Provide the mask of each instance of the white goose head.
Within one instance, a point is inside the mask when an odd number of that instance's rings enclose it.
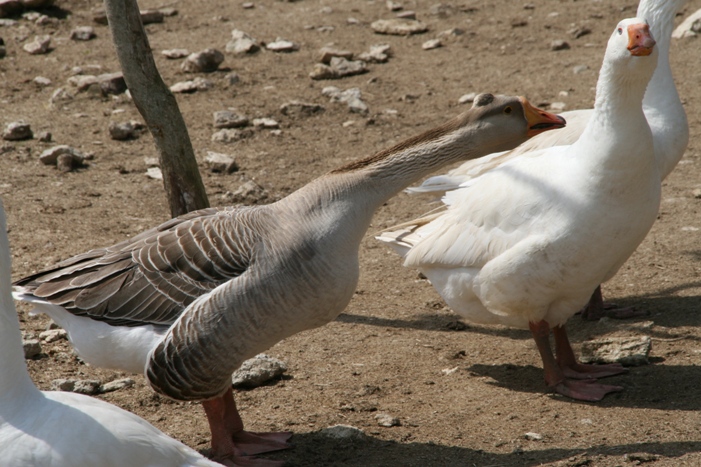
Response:
[[[657,53],[656,42],[652,35],[649,25],[645,19],[637,18],[628,18],[619,22],[609,40],[605,55],[604,62],[610,63],[618,76],[635,75],[635,79],[642,79],[646,74],[645,83],[651,77],[657,64]]]

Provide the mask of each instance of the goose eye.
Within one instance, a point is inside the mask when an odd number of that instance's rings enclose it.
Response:
[[[512,107],[510,106],[508,106],[504,108],[504,113],[506,114],[510,114],[512,111]]]
[[[617,30],[618,34],[621,35],[623,31],[623,30],[620,26]]]

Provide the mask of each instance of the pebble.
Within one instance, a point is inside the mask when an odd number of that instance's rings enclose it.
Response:
[[[83,27],[78,27],[72,30],[70,34],[70,39],[78,41],[88,41],[96,37],[96,35],[93,27],[89,26],[81,26]]]
[[[224,60],[224,55],[219,51],[211,47],[200,52],[193,53],[188,56],[182,64],[181,66],[181,70],[187,73],[208,72],[213,72],[217,70],[219,66]]]
[[[576,74],[580,74],[585,72],[590,69],[589,68],[587,65],[578,65],[573,67],[573,73]]]
[[[51,390],[57,391],[72,392],[75,385],[75,380],[66,379],[60,378],[62,379],[56,379],[51,381]]]
[[[41,344],[39,340],[35,338],[23,338],[22,341],[25,359],[31,359],[40,354],[41,354],[42,350]]]
[[[226,44],[225,51],[229,53],[240,54],[251,54],[260,51],[260,46],[256,39],[255,39],[243,31],[235,29],[231,31],[232,40]]]
[[[257,204],[259,202],[267,200],[268,194],[266,190],[255,182],[249,180],[242,185],[233,192],[227,192],[224,196],[225,200],[231,203]]]
[[[332,102],[338,102],[347,103],[351,112],[360,113],[368,113],[368,108],[361,98],[361,92],[359,88],[352,88],[342,91],[338,88],[333,86],[323,88],[322,95],[329,97]]]
[[[640,337],[613,337],[602,339],[592,340],[583,342],[581,348],[581,359],[582,363],[620,363],[627,366],[635,366],[649,364],[648,358],[652,342],[650,336],[642,336]]]
[[[324,429],[319,432],[320,435],[337,440],[362,440],[367,437],[362,430],[353,426],[347,425],[339,424]]]
[[[324,79],[338,79],[346,77],[365,73],[368,71],[366,62],[359,60],[352,61],[342,57],[332,57],[329,65],[320,64],[316,64],[314,69],[309,76],[313,79],[317,80]]]
[[[283,104],[280,108],[281,113],[284,115],[293,117],[304,116],[308,116],[325,111],[324,107],[320,105],[311,103],[307,103],[299,101],[290,101],[290,102]]]
[[[383,427],[387,427],[400,426],[401,424],[399,419],[388,414],[384,413],[376,414],[374,418],[376,419],[378,425]]]
[[[230,85],[232,85],[236,84],[240,82],[240,77],[237,73],[233,72],[229,73],[225,76],[225,78],[226,82]]]
[[[51,36],[47,35],[42,35],[40,36],[36,36],[34,40],[28,43],[23,45],[23,49],[27,52],[32,55],[47,54],[50,50],[51,40]]]
[[[59,156],[67,154],[76,159],[76,163],[82,164],[85,159],[85,155],[78,150],[67,145],[58,145],[43,151],[39,157],[39,160],[45,165],[57,165]]]
[[[387,9],[393,12],[402,10],[403,6],[399,3],[388,0],[386,3]]]
[[[375,33],[391,35],[406,35],[419,34],[428,31],[428,27],[420,21],[408,19],[398,19],[378,20],[372,23],[371,27]]]
[[[40,76],[38,76],[33,79],[33,82],[37,85],[41,87],[46,87],[51,85],[52,83],[50,79]]]
[[[75,97],[63,88],[59,86],[52,94],[49,102],[53,105],[59,102],[66,102],[71,100]]]
[[[325,64],[330,64],[332,58],[336,57],[340,57],[348,60],[352,60],[353,56],[353,52],[350,51],[337,49],[329,47],[324,47],[320,49],[319,56],[320,54],[319,61]]]
[[[539,441],[543,439],[543,435],[535,432],[528,432],[524,434],[525,439],[535,441]]]
[[[212,172],[219,173],[229,174],[236,171],[240,168],[232,156],[225,154],[209,151],[208,150],[205,160]]]
[[[416,13],[415,11],[407,10],[396,14],[396,18],[403,19],[416,20]]]
[[[249,123],[249,119],[245,116],[238,113],[233,109],[229,110],[225,110],[214,112],[214,128],[220,129],[225,128],[238,128],[247,126]]]
[[[171,59],[181,59],[186,57],[190,55],[190,52],[186,49],[168,49],[163,51],[160,53],[166,57],[166,58]]]
[[[176,93],[193,93],[199,91],[205,91],[212,88],[214,86],[213,82],[204,78],[198,77],[193,80],[186,81],[182,82],[178,82],[170,87],[171,92]]]
[[[107,393],[131,387],[135,384],[134,380],[130,378],[121,378],[123,379],[118,379],[104,384],[99,387],[99,393]]]
[[[269,118],[257,118],[252,120],[253,126],[268,129],[275,129],[279,128],[279,124],[276,120]]]
[[[439,48],[443,45],[441,40],[439,39],[432,39],[427,41],[422,44],[422,49],[427,50],[429,50]]]
[[[43,131],[38,134],[37,138],[39,142],[42,142],[47,143],[52,141],[52,133],[51,133],[47,131]]]
[[[47,343],[51,343],[63,339],[67,339],[67,332],[63,329],[53,329],[44,331],[39,334],[39,338],[43,340],[43,342]]]
[[[370,63],[386,63],[391,55],[391,46],[387,44],[379,44],[377,45],[372,45],[369,51],[360,54],[357,58],[360,60]]]
[[[156,180],[163,180],[163,175],[161,170],[160,167],[149,167],[146,172],[145,174],[148,178]]]
[[[16,141],[32,139],[33,137],[33,133],[29,124],[20,121],[18,122],[12,122],[8,124],[3,132],[2,136],[4,140],[11,141]]]
[[[574,37],[576,39],[592,33],[591,29],[585,26],[580,26],[572,29],[567,32]]]
[[[551,50],[556,51],[570,49],[570,47],[569,43],[563,40],[554,40],[552,41],[550,46]]]
[[[252,9],[256,6],[252,3],[250,2],[246,2],[241,5],[243,9]]]
[[[471,103],[473,102],[477,95],[477,93],[473,92],[462,95],[458,100],[459,105],[460,104],[464,104]]]
[[[251,130],[247,129],[242,130],[236,129],[223,129],[214,133],[211,138],[212,142],[227,144],[241,140],[249,137],[253,134]]]
[[[276,40],[266,45],[266,49],[279,53],[286,53],[293,52],[299,50],[299,45],[291,41],[279,38],[276,39]]]
[[[259,387],[269,381],[278,378],[288,370],[287,365],[282,361],[266,354],[260,354],[250,359],[245,361],[240,368],[233,373],[232,378],[232,383],[234,387],[251,388]]]
[[[134,121],[130,121],[128,122],[110,122],[109,129],[110,137],[114,140],[122,141],[127,140],[139,138],[141,131],[146,128],[142,123]]]
[[[100,391],[101,382],[98,380],[79,380],[75,382],[72,392],[87,395],[97,395]]]

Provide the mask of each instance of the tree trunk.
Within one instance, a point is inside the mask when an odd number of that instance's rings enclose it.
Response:
[[[122,72],[135,104],[154,138],[159,154],[160,164],[172,217],[194,210],[206,208],[209,204],[203,183],[199,173],[191,142],[176,100],[161,78],[155,64],[150,46],[141,21],[140,13],[136,0],[104,0],[106,13]]]

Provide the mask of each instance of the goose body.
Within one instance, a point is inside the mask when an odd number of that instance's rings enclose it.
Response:
[[[231,373],[249,358],[297,332],[323,325],[336,318],[349,302],[359,277],[358,249],[376,208],[409,184],[445,164],[511,148],[539,132],[564,126],[563,119],[534,108],[524,99],[480,94],[471,109],[449,122],[381,152],[328,173],[276,203],[264,206],[212,208],[187,214],[116,245],[84,253],[15,283],[17,299],[30,301],[66,329],[78,353],[90,364],[145,373],[155,391],[179,400],[202,400],[211,427],[213,455],[237,464],[254,465],[253,454],[286,448],[290,434],[257,434],[245,432],[231,392]]]
[[[689,129],[686,115],[675,86],[669,60],[672,33],[676,14],[681,10],[688,0],[641,0],[636,16],[647,20],[650,25],[652,36],[657,40],[658,56],[658,65],[648,86],[643,101],[643,110],[652,132],[655,156],[660,174],[660,183],[669,175],[682,157],[687,147],[689,139]],[[421,186],[407,189],[411,192],[440,194],[456,188],[465,182],[486,173],[502,164],[519,157],[529,157],[539,150],[555,146],[572,144],[580,137],[594,113],[594,109],[581,109],[561,113],[568,123],[566,128],[561,131],[544,133],[533,138],[512,150],[494,154],[472,161],[467,161],[445,175],[440,175],[429,178]],[[631,317],[645,314],[644,310],[635,310],[631,308],[609,309],[604,308],[599,286],[582,312],[582,316],[587,319],[598,319],[605,315],[617,318]]]
[[[580,138],[573,144],[542,149],[511,160],[447,193],[444,198],[448,209],[421,226],[384,234],[380,238],[404,256],[406,266],[420,268],[453,310],[470,320],[481,323],[497,323],[532,330],[543,359],[548,384],[562,394],[585,400],[598,400],[606,393],[620,388],[568,380],[564,375],[577,373],[576,377],[604,376],[624,371],[620,367],[592,368],[576,363],[562,325],[585,304],[598,284],[611,278],[643,239],[655,221],[660,201],[660,174],[653,147],[653,137],[642,108],[643,94],[657,63],[654,42],[643,19],[634,18],[620,22],[609,41],[598,81],[594,112]],[[550,352],[547,340],[551,328],[555,330],[558,365]]]
[[[83,395],[61,392],[43,392],[38,390],[29,377],[24,359],[18,322],[11,293],[10,258],[4,209],[0,200],[0,352],[2,356],[0,363],[0,450],[3,465],[43,467],[143,466],[148,467],[201,467],[218,465],[181,443],[169,437],[144,420],[131,413],[103,401]]]

